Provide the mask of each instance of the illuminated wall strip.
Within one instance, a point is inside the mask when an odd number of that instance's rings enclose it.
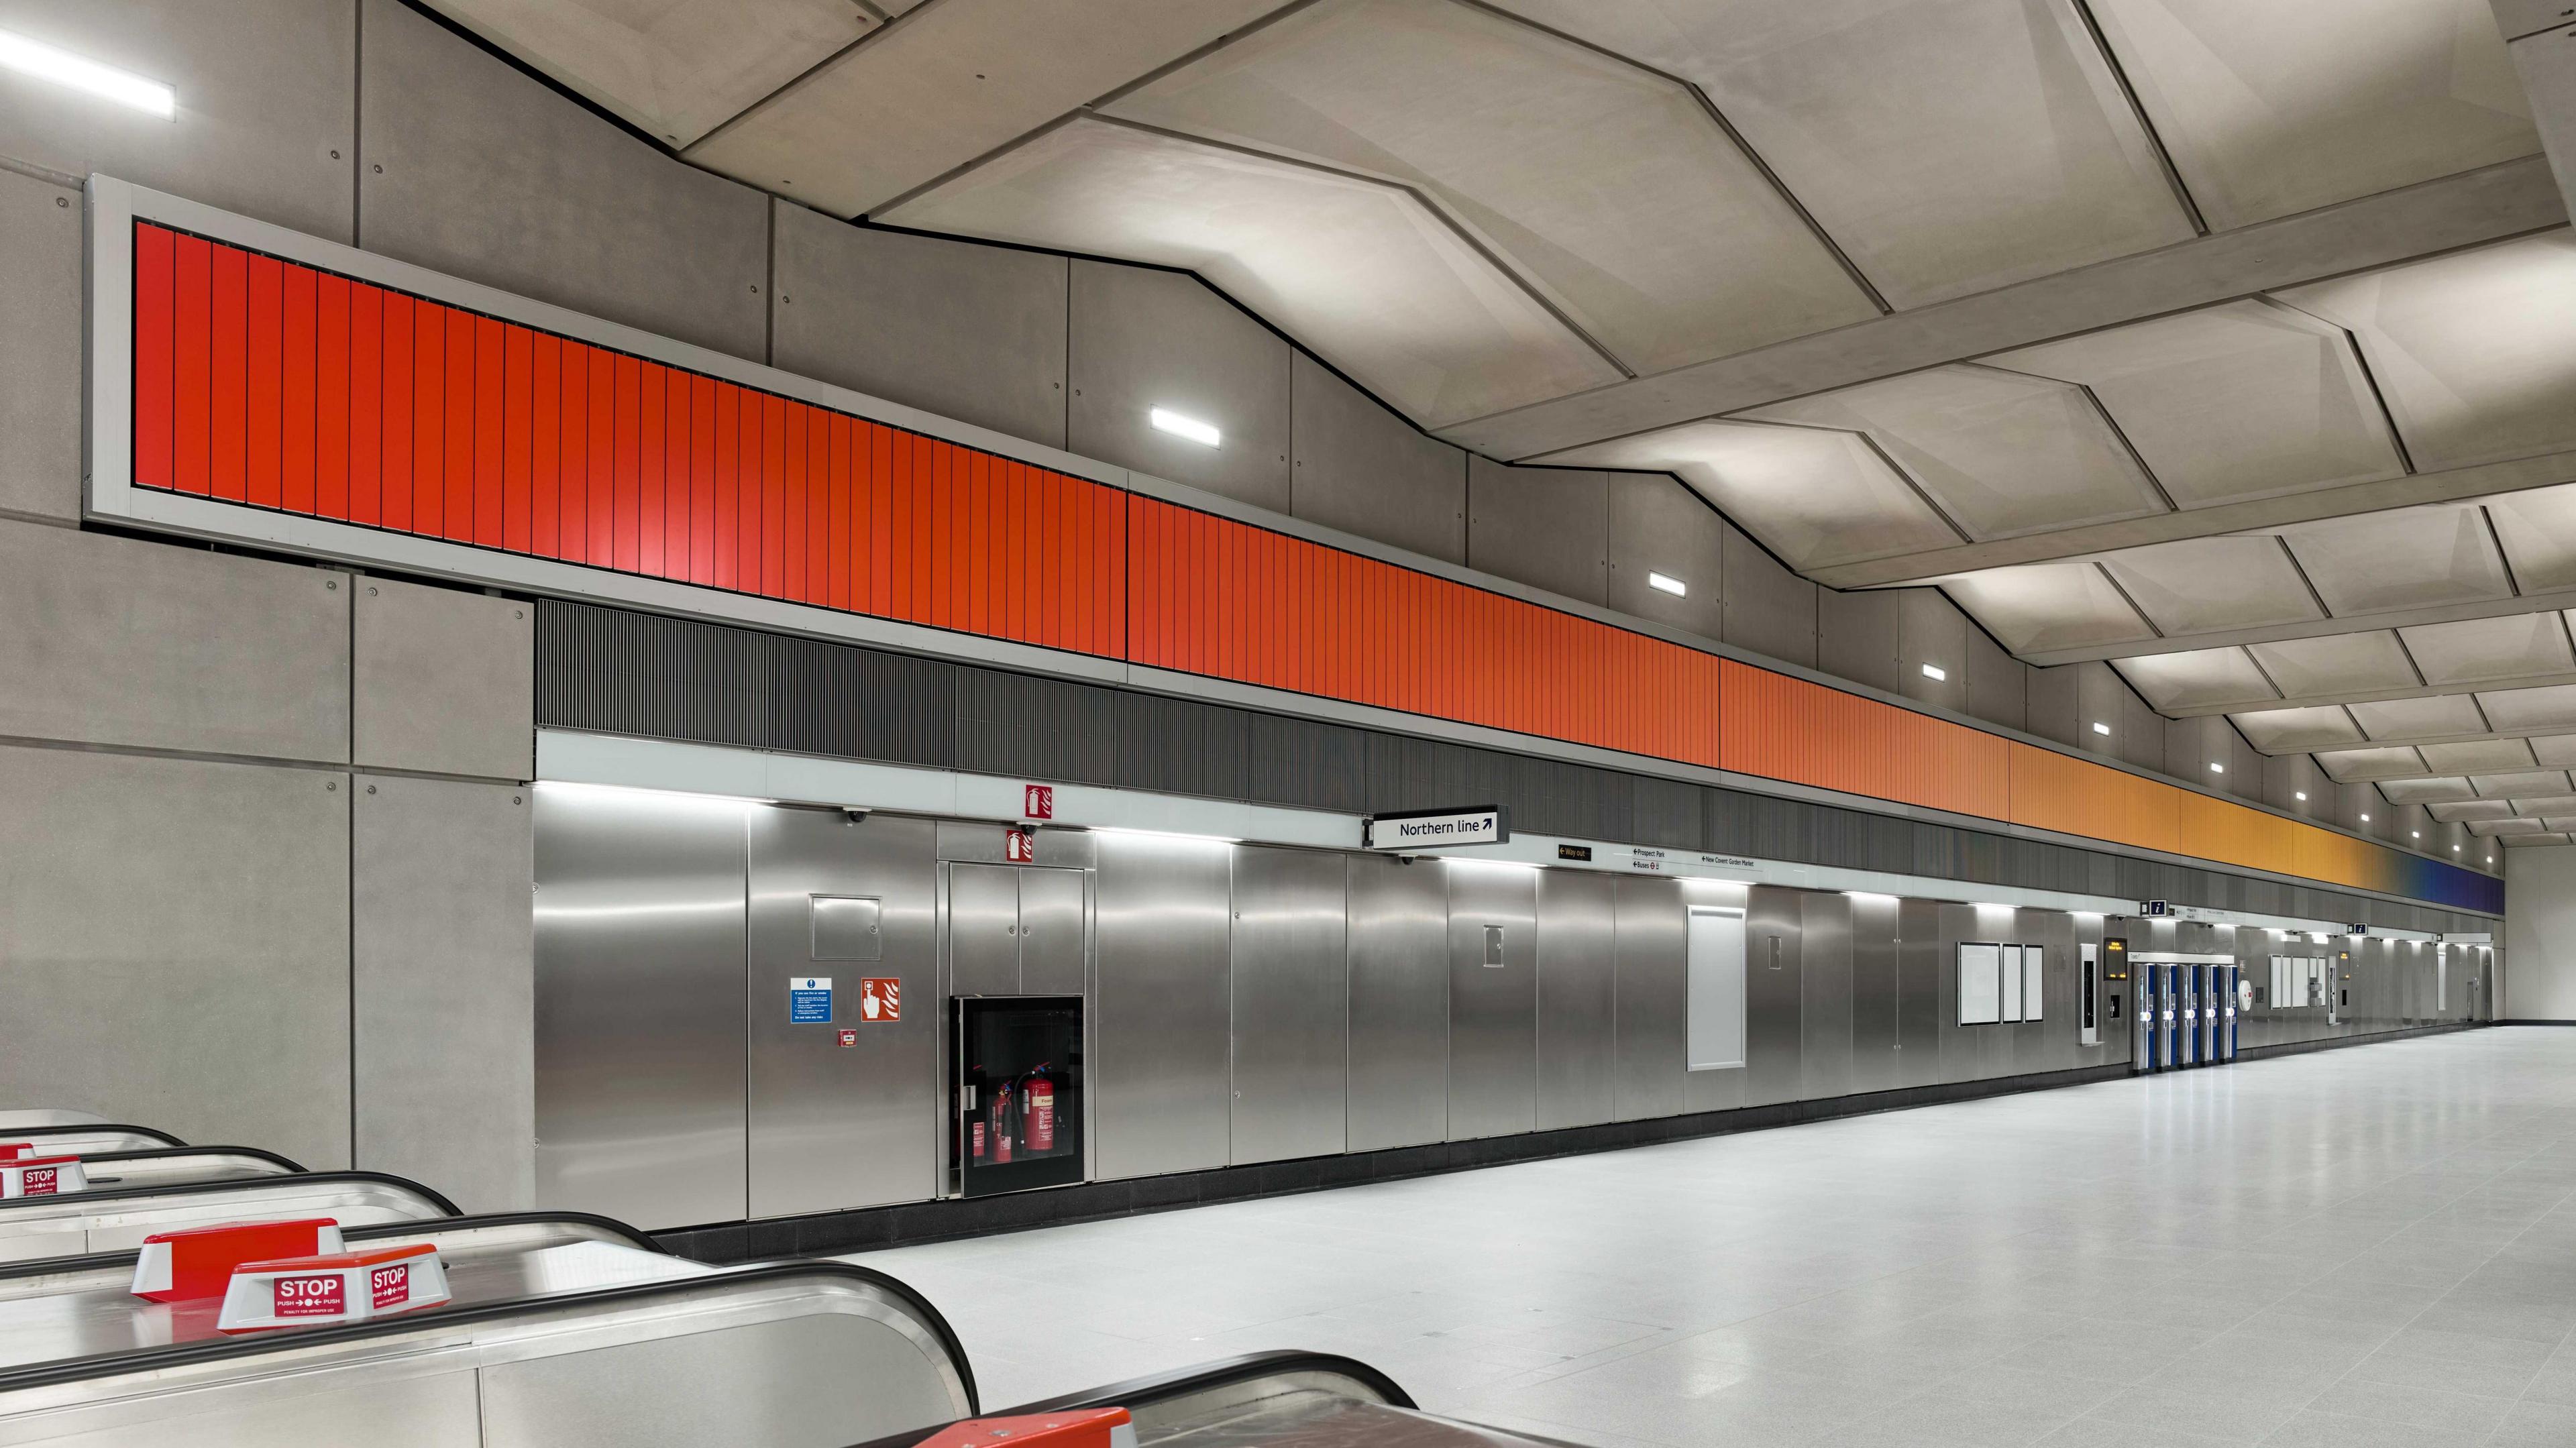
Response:
[[[134,230],[133,485],[1044,647],[1818,787],[2489,912],[2502,911],[2501,881],[1982,731],[1470,585],[140,220]]]

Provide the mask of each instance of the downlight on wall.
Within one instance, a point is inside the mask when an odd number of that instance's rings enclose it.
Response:
[[[2222,763],[2213,761],[2209,765],[2210,773],[2222,775],[2226,773],[2226,766]]]
[[[2308,797],[2305,791],[2294,791],[2294,800],[2301,802],[2305,802]]]
[[[106,98],[162,118],[175,120],[175,92],[171,87],[66,52],[14,32],[0,31],[0,66]]]
[[[1659,572],[1649,571],[1648,582],[1651,588],[1679,597],[1686,597],[1688,593],[1688,585],[1682,580]]]
[[[1946,670],[1936,665],[1924,662],[1921,666],[1921,672],[1924,677],[1936,681],[1946,681]]]
[[[2097,735],[2107,737],[2113,732],[2107,722],[2095,721],[2091,726],[2093,732]]]
[[[1149,410],[1149,421],[1154,428],[1212,448],[1219,447],[1221,442],[1221,431],[1212,424],[1157,406]]]

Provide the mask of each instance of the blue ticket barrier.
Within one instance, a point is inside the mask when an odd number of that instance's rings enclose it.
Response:
[[[2149,1010],[2149,1070],[2162,1071],[2174,1069],[2178,1016],[2175,966],[2166,964],[2150,964],[2139,967],[2147,982],[2145,996]]]
[[[2203,967],[2193,964],[2179,964],[2172,967],[2177,979],[2179,1002],[2176,1063],[2181,1068],[2197,1067],[2203,1062],[2201,1010],[2201,986]]]
[[[2237,1056],[2240,1008],[2242,1001],[2242,967],[2233,965],[2218,967],[2221,986],[2221,1005],[2223,1017],[2219,1030],[2219,1040],[2216,1058],[2221,1061],[2233,1061]]]

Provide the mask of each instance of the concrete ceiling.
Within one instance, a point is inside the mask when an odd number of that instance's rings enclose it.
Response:
[[[2576,245],[2489,0],[942,0],[432,0],[441,10],[707,168],[841,217],[1193,268],[1440,436],[1503,460],[1671,470],[1808,577],[1837,588],[1937,584],[2018,656],[2039,665],[2105,658],[2166,715],[2227,714],[2257,750],[2301,754],[2491,835],[2561,837],[2576,811],[2576,347]]]

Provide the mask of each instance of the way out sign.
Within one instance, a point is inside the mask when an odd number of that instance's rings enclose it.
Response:
[[[791,1023],[830,1024],[833,1019],[832,977],[803,977],[790,980],[789,1018]]]
[[[1498,805],[1374,815],[1366,823],[1365,845],[1372,850],[1405,851],[1451,846],[1496,844],[1510,840],[1508,809]]]

